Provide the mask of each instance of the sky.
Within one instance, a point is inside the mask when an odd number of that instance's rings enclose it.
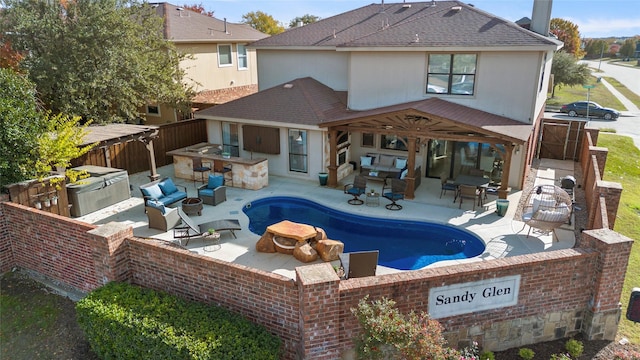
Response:
[[[561,18],[572,22],[578,25],[578,29],[582,38],[621,37],[640,35],[640,0],[554,0],[552,7],[552,18]],[[381,2],[379,0],[236,0],[175,0],[167,2],[177,5],[201,4],[207,11],[214,11],[214,17],[221,19],[225,18],[230,22],[238,23],[243,21],[241,16],[249,12],[261,11],[273,17],[287,28],[292,19],[308,14],[325,18],[367,5]],[[511,21],[516,21],[523,17],[531,17],[533,0],[464,0],[480,9]],[[386,3],[402,2],[402,0],[386,0]]]

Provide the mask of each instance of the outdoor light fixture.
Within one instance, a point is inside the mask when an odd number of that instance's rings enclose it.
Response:
[[[295,140],[296,142],[301,143],[302,143],[303,139],[302,138],[300,130],[298,136]]]

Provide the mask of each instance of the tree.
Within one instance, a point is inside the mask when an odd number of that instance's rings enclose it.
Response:
[[[0,68],[9,68],[14,70],[18,70],[20,61],[22,60],[24,56],[13,49],[11,42],[7,39],[3,39],[1,32],[0,35]]]
[[[581,48],[580,34],[578,30],[578,26],[570,21],[558,18],[553,18],[550,23],[550,32],[557,36],[560,41],[564,42],[563,50],[567,53],[573,54],[576,59],[580,59],[584,56],[584,52]]]
[[[45,122],[39,111],[36,96],[35,86],[23,75],[18,74],[12,69],[0,69],[0,189],[5,185],[29,179],[35,175],[33,158],[38,144],[38,139],[45,131]]]
[[[188,5],[181,6],[185,9],[198,13],[211,17],[214,17],[214,11],[207,11],[203,6],[201,2],[200,4]]]
[[[316,21],[320,20],[320,17],[308,14],[305,14],[305,15],[301,17],[297,17],[291,20],[289,24],[289,28],[293,28],[298,26],[299,22],[305,25],[316,22]]]
[[[574,56],[563,51],[557,51],[554,55],[551,72],[553,74],[554,80],[551,97],[554,97],[555,93],[555,89],[557,85],[577,85],[586,83],[591,74],[586,64],[578,64]]]
[[[619,51],[621,56],[624,58],[629,58],[633,56],[635,52],[636,44],[634,39],[629,38],[625,40]]]
[[[609,48],[608,44],[605,40],[601,39],[588,39],[585,44],[585,57],[592,58],[598,58],[606,54],[606,50]]]
[[[249,25],[253,28],[261,32],[271,35],[275,35],[284,32],[284,27],[272,17],[272,16],[260,11],[256,12],[250,12],[242,16],[242,22]]]
[[[97,123],[120,122],[136,119],[140,107],[152,102],[165,103],[181,109],[188,101],[192,92],[183,85],[179,62],[182,58],[171,43],[163,38],[162,20],[149,5],[127,0],[26,1],[18,0],[4,0],[5,6],[0,23],[0,33],[11,34],[9,38],[17,51],[29,52],[21,63],[36,87],[44,106],[56,114],[60,113],[72,116],[81,116],[84,121],[92,119]]]

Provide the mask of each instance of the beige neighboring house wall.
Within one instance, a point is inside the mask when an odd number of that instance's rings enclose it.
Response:
[[[175,44],[177,49],[190,57],[181,62],[180,67],[185,71],[184,80],[185,84],[192,87],[197,94],[192,101],[195,110],[227,102],[256,92],[258,88],[257,61],[255,49],[247,48],[250,43],[268,36],[244,24],[230,23],[225,20],[200,14],[169,3],[150,3],[156,10],[157,15],[164,18],[164,36]],[[141,118],[148,124],[160,124],[179,121],[182,117],[175,110],[162,104],[159,115],[147,112],[147,106],[140,109]],[[221,48],[228,49],[226,61],[220,61]],[[246,58],[243,54],[241,48],[245,48]]]

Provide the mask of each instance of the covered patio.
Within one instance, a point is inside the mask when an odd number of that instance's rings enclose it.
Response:
[[[497,152],[503,161],[499,184],[498,197],[506,200],[509,190],[509,180],[514,148],[524,145],[529,139],[532,133],[532,125],[519,122],[514,120],[436,98],[378,108],[366,111],[349,112],[334,116],[328,121],[321,123],[319,127],[326,128],[329,134],[330,153],[328,170],[329,174],[328,186],[338,186],[338,138],[341,133],[362,133],[389,136],[402,143],[407,151],[407,167],[408,173],[406,177],[407,187],[406,198],[411,199],[415,198],[414,188],[415,178],[421,174],[415,174],[416,152],[422,147],[426,147],[431,140],[482,144],[487,145],[492,152]],[[477,158],[471,167],[480,169],[480,162]]]

